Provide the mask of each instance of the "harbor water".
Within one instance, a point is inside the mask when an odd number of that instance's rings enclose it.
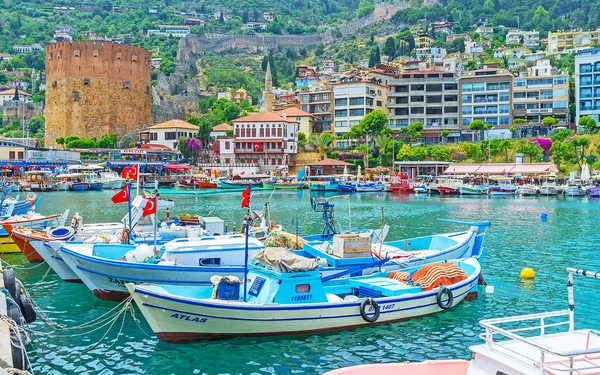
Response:
[[[465,230],[464,226],[442,222],[437,219],[492,222],[485,240],[487,251],[483,271],[487,284],[495,287],[494,294],[485,294],[482,286],[478,299],[461,304],[450,311],[397,323],[317,335],[252,339],[246,338],[178,345],[159,342],[137,309],[138,324],[129,314],[123,321],[118,320],[107,334],[107,327],[75,336],[68,330],[32,336],[35,349],[30,354],[36,374],[178,374],[320,374],[332,369],[356,364],[413,361],[429,359],[470,358],[469,346],[481,343],[479,320],[494,317],[567,309],[565,267],[571,266],[600,272],[598,217],[600,213],[600,201],[588,197],[567,199],[553,197],[529,198],[471,198],[368,193],[334,198],[337,224],[344,228],[381,228],[383,205],[385,223],[391,226],[387,240]],[[109,311],[116,304],[98,299],[82,284],[64,283],[44,265],[36,266],[28,263],[23,256],[2,256],[7,261],[28,268],[17,272],[34,299],[50,318],[66,327],[81,325]],[[322,215],[310,209],[311,192],[307,191],[257,191],[252,195],[252,208],[259,211],[270,197],[271,218],[293,234],[297,223],[300,235],[320,233],[323,227]],[[111,191],[39,194],[39,212],[48,214],[60,212],[67,208],[82,215],[86,223],[118,220],[125,214],[126,204],[115,205],[110,201]],[[225,220],[230,230],[235,222],[239,230],[244,210],[240,208],[240,192],[207,195],[162,194],[162,198],[173,198],[176,206],[170,214],[189,213],[217,216]],[[578,327],[600,328],[600,321],[597,315],[599,282],[586,278],[575,278],[576,321]],[[521,281],[518,275],[523,267],[534,268],[536,275],[535,281]],[[42,321],[33,324],[38,332],[49,332]],[[541,221],[542,212],[547,214],[547,220]],[[350,207],[351,223],[347,220]]]

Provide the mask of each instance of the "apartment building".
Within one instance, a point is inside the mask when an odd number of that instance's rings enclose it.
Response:
[[[549,33],[548,38],[548,53],[559,53],[565,50],[576,48],[598,45],[600,42],[600,29],[592,31],[570,31]]]
[[[506,35],[506,45],[517,45],[522,43],[522,46],[526,48],[537,48],[539,45],[539,32],[537,31],[510,30]]]
[[[459,114],[459,119],[461,126],[461,133],[472,134],[468,127],[473,120],[480,120],[498,127],[508,128],[512,122],[512,95],[513,75],[508,69],[500,69],[498,63],[490,63],[483,66],[483,69],[465,72],[459,79],[459,106],[461,110]]]
[[[419,122],[423,124],[424,128],[422,132],[424,144],[431,144],[439,142],[442,130],[449,130],[448,142],[460,140],[459,125],[458,96],[458,77],[455,72],[439,71],[414,71],[400,74],[398,78],[390,81],[388,95],[388,116],[390,120],[390,128],[397,130],[407,126],[412,122]]]
[[[600,48],[593,48],[581,51],[575,58],[575,86],[576,108],[576,117],[575,122],[578,123],[580,116],[590,116],[600,123]]]
[[[320,90],[306,92],[302,91],[298,94],[300,102],[301,108],[303,111],[313,115],[313,122],[312,133],[332,132],[333,114],[333,90],[329,88]]]
[[[525,119],[526,123],[520,125],[521,136],[533,136],[547,133],[548,129],[540,127],[543,118],[550,116],[559,120],[558,126],[567,126],[569,109],[568,106],[568,75],[556,71],[551,67],[550,60],[544,59],[538,61],[535,66],[528,68],[527,73],[513,79],[513,117]]]
[[[333,130],[336,135],[341,135],[348,132],[352,126],[357,125],[363,118],[367,114],[374,110],[381,110],[387,113],[387,93],[388,89],[387,85],[383,84],[380,79],[357,76],[346,76],[333,83],[334,105],[334,128]]]

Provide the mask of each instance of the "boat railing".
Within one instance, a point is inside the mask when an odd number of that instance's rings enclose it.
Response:
[[[523,360],[523,364],[530,365],[532,364],[540,370],[540,374],[569,374],[580,373],[600,368],[600,348],[588,348],[587,342],[585,348],[570,350],[560,350],[536,341],[532,338],[545,337],[547,328],[568,326],[568,333],[574,332],[574,314],[573,275],[580,275],[600,279],[600,274],[572,268],[567,268],[568,276],[567,288],[568,292],[568,309],[557,311],[483,320],[479,323],[486,331],[481,336],[489,350],[500,349],[511,352]],[[532,358],[520,351],[511,349],[509,345],[504,345],[507,341],[494,341],[494,335],[500,335],[504,338],[520,342],[536,349],[539,355],[538,359]],[[512,323],[522,323],[530,321],[539,321],[538,325],[509,329],[500,326]],[[525,337],[518,333],[538,331],[540,335]],[[548,323],[547,320],[561,318],[567,318],[553,323]],[[549,359],[550,354],[560,359],[553,358]],[[599,334],[591,330],[589,334]]]

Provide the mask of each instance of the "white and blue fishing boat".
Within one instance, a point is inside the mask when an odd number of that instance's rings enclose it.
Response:
[[[355,187],[355,191],[358,192],[381,192],[385,190],[386,189],[386,185],[382,183],[376,183],[372,182],[370,183],[358,183]]]
[[[314,191],[338,191],[338,183],[341,177],[337,175],[325,176],[308,176],[305,178],[309,181],[308,186],[309,190]]]
[[[354,181],[339,181],[338,184],[338,189],[336,190],[343,192],[354,192],[356,191],[356,187],[358,183]]]
[[[153,283],[195,286],[210,285],[210,277],[217,273],[223,273],[239,276],[243,275],[246,238],[242,235],[212,236],[196,238],[186,238],[174,240],[154,249],[146,244],[138,245],[65,243],[57,253],[83,283],[99,298],[114,301],[121,301],[129,297],[124,283]],[[262,242],[254,238],[248,238],[250,255],[263,248]]]
[[[321,332],[371,326],[375,324],[389,323],[448,310],[460,303],[477,285],[481,270],[479,262],[474,258],[407,269],[403,272],[377,272],[368,276],[351,277],[342,279],[337,275],[322,277],[316,261],[301,257],[282,248],[266,248],[256,254],[243,280],[249,281],[242,284],[234,278],[213,277],[213,286],[138,285],[127,283],[127,287],[151,328],[160,340],[168,342],[186,342],[209,339],[223,339],[244,336],[270,336],[296,334],[313,334]]]

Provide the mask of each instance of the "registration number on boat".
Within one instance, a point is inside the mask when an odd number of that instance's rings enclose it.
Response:
[[[386,311],[393,310],[395,306],[395,304],[386,304],[388,305],[384,305],[380,306],[380,311]],[[373,306],[369,306],[367,310],[369,312],[373,312],[374,310]]]
[[[296,295],[291,297],[291,300],[294,301],[307,301],[312,299],[312,294],[305,294],[301,295]]]

